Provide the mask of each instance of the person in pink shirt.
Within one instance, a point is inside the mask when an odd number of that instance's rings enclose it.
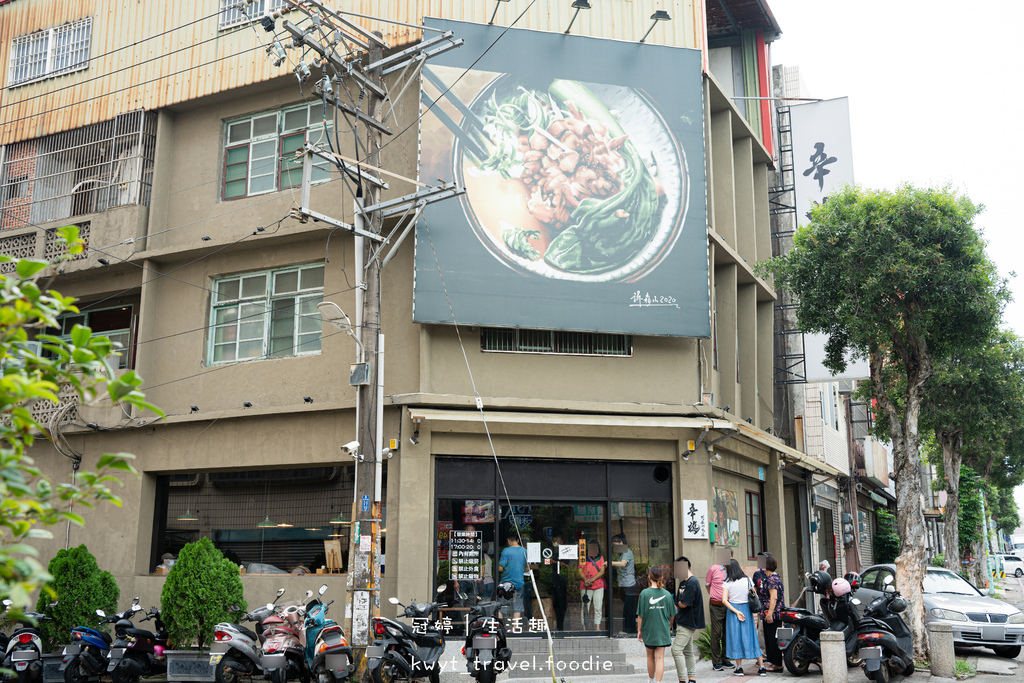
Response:
[[[732,662],[725,658],[726,644],[726,632],[725,625],[728,608],[723,604],[723,586],[726,576],[724,564],[732,560],[733,551],[727,548],[718,551],[718,563],[710,567],[706,576],[705,584],[709,594],[709,619],[712,663],[714,671],[721,671],[732,667]]]

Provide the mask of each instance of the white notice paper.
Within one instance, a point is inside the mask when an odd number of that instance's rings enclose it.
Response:
[[[360,539],[359,548],[360,552],[370,552],[372,545],[372,536],[368,535],[363,535],[359,537]]]
[[[579,552],[576,545],[561,545],[557,547],[559,551],[558,555],[558,559],[562,561],[574,561],[578,560]]]
[[[529,542],[527,545],[527,562],[531,564],[539,564],[541,561],[541,542]]]

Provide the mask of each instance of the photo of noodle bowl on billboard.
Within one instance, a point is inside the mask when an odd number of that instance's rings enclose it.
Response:
[[[660,111],[644,92],[630,87],[557,78],[547,79],[439,66],[424,67],[423,102],[433,104],[434,117],[425,117],[421,165],[425,177],[451,178],[467,192],[460,198],[467,222],[477,238],[494,258],[517,272],[576,282],[631,282],[653,270],[673,248],[686,216],[687,166],[685,155]]]

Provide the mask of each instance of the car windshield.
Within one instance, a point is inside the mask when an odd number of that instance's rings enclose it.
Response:
[[[977,597],[977,591],[966,581],[952,572],[942,571],[937,572],[931,571],[926,574],[923,585],[923,589],[925,593],[950,593]]]

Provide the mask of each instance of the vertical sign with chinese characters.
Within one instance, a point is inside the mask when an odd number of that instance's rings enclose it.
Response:
[[[708,539],[708,502],[705,500],[684,500],[683,511],[684,509],[684,539]]]
[[[481,579],[482,549],[482,531],[472,531],[452,530],[450,534],[451,580],[467,580],[476,581]]]

